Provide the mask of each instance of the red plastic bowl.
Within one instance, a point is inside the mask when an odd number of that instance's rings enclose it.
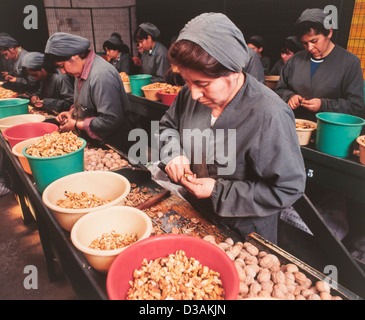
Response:
[[[38,123],[28,123],[16,125],[6,129],[3,132],[4,137],[7,139],[11,147],[14,147],[18,143],[31,138],[36,137],[40,137],[48,133],[54,132],[59,130],[59,127],[55,124],[47,122],[40,122]]]
[[[171,106],[172,104],[176,98],[178,94],[177,93],[175,94],[164,93],[160,90],[158,93],[161,99],[161,102],[167,105]]]
[[[220,273],[220,277],[225,291],[225,300],[233,300],[237,299],[239,291],[239,279],[237,270],[233,262],[223,250],[205,240],[191,236],[183,235],[168,235],[153,236],[137,242],[129,247],[119,254],[113,262],[108,272],[106,284],[109,299],[114,300],[125,300],[129,286],[129,281],[133,279],[133,270],[141,268],[144,257],[149,261],[161,257],[165,257],[170,254],[174,254],[177,250],[181,250],[185,251],[187,257],[193,257],[199,261],[203,266],[206,266],[215,271]]]

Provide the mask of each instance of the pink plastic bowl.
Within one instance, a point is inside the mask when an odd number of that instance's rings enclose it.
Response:
[[[3,136],[7,139],[9,143],[12,148],[18,143],[31,138],[36,137],[40,137],[48,133],[60,130],[56,124],[45,122],[41,122],[39,123],[27,123],[13,126],[3,131]]]
[[[193,257],[199,261],[203,266],[206,266],[215,271],[220,273],[221,278],[225,292],[225,300],[233,300],[237,299],[239,291],[239,279],[237,270],[233,262],[224,251],[213,244],[205,240],[191,236],[183,235],[173,235],[169,234],[167,235],[153,236],[138,242],[132,245],[119,254],[112,264],[108,272],[106,285],[108,295],[111,300],[124,300],[129,288],[129,281],[133,279],[133,270],[141,268],[144,257],[149,261],[161,257],[165,257],[170,254],[174,254],[177,250],[181,250],[185,251],[187,257]]]
[[[177,93],[175,94],[164,93],[160,91],[158,93],[161,99],[161,102],[167,105],[171,106],[174,101],[176,98],[178,94]]]

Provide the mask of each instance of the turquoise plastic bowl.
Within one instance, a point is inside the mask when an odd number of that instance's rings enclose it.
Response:
[[[26,153],[27,145],[22,151],[23,155],[27,158],[30,168],[38,190],[42,193],[46,187],[54,181],[67,175],[75,173],[84,171],[84,149],[86,145],[86,141],[82,138],[78,138],[83,141],[83,146],[79,149],[71,153],[63,155],[52,157],[37,157],[31,156]]]
[[[141,74],[137,75],[133,75],[129,76],[130,83],[131,89],[131,93],[138,96],[144,96],[144,92],[143,91],[141,88],[146,85],[150,84],[151,82],[152,75],[144,74]]]
[[[12,98],[10,99],[4,99],[0,100],[0,119],[11,116],[23,114],[27,114],[28,112],[28,107],[29,101],[28,99]]]
[[[351,152],[351,146],[354,141],[360,134],[362,128],[365,124],[365,120],[361,118],[347,114],[328,112],[325,112],[316,114],[317,120],[316,149],[327,154],[342,158],[349,156]]]

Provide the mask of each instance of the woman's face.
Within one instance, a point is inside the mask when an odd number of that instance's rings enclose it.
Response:
[[[118,50],[114,50],[107,48],[106,49],[106,53],[107,57],[109,60],[112,59],[117,59],[119,55],[119,51]]]
[[[78,56],[73,56],[68,60],[66,61],[56,62],[56,66],[58,67],[63,74],[67,74],[76,78],[81,76],[84,64],[82,59]]]
[[[19,48],[9,48],[6,50],[0,50],[0,54],[3,55],[6,60],[11,60],[15,61],[17,57],[18,49]]]
[[[150,36],[148,36],[147,39],[144,39],[138,40],[139,47],[140,47],[144,50],[148,51],[152,49],[152,40]]]
[[[27,68],[26,70],[29,75],[33,77],[36,81],[42,81],[46,80],[48,75],[47,71],[43,68],[41,70],[37,71],[31,70]]]
[[[180,68],[181,75],[190,89],[191,93],[193,99],[198,101],[209,108],[225,108],[237,93],[241,86],[238,78],[243,77],[243,73],[233,73],[227,76],[216,78],[212,78],[208,77],[201,72],[191,69]]]
[[[323,34],[316,34],[313,29],[311,32],[310,32],[306,34],[301,37],[301,41],[305,49],[311,54],[313,58],[318,59],[322,58],[328,55],[332,48],[331,44],[332,44],[331,40],[332,34],[332,28],[328,36],[324,36]]]
[[[281,53],[281,58],[284,64],[295,54],[291,51],[289,50],[285,50],[287,51]]]

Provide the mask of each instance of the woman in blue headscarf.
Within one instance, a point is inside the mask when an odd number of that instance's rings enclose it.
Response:
[[[168,56],[172,64],[177,66],[186,83],[173,104],[160,121],[159,137],[161,161],[168,176],[172,182],[181,184],[186,190],[186,198],[208,219],[215,223],[225,225],[242,237],[252,232],[256,232],[271,241],[276,243],[278,215],[282,209],[292,205],[304,192],[305,182],[305,170],[296,132],[293,112],[274,92],[261,83],[256,78],[244,71],[249,61],[248,47],[240,30],[222,13],[204,13],[187,23],[180,33],[176,42],[170,47]]]
[[[74,91],[74,103],[70,110],[60,113],[56,118],[61,124],[60,129],[66,131],[74,131],[88,138],[110,144],[122,151],[128,151],[128,135],[131,128],[129,117],[130,106],[128,98],[125,92],[121,78],[118,72],[112,65],[89,49],[90,44],[89,40],[83,37],[65,33],[56,33],[48,39],[45,51],[46,54],[45,59],[55,65],[63,72],[75,78]]]
[[[164,82],[164,77],[165,73],[169,70],[170,66],[167,57],[167,49],[162,43],[157,40],[160,34],[159,29],[152,23],[147,22],[139,25],[134,35],[135,40],[143,50],[141,60],[141,74],[148,74],[152,75],[151,82],[153,83],[160,82]]]

